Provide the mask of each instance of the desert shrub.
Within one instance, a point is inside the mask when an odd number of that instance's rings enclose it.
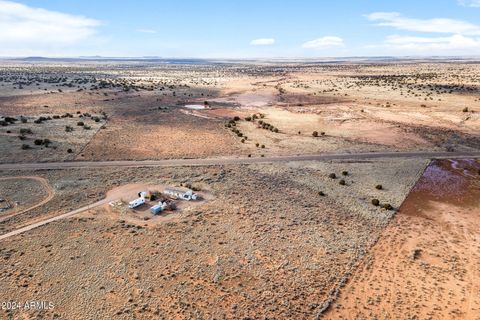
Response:
[[[261,157],[264,157],[264,154],[261,154]]]
[[[318,137],[318,132],[316,131],[315,130],[312,134],[313,137]]]
[[[273,132],[278,133],[279,132],[278,128],[274,128],[273,131]]]
[[[238,116],[234,116],[233,120],[235,121],[239,121],[240,119],[240,117]]]
[[[382,190],[383,188],[384,187],[380,184],[379,184],[374,187],[378,190]]]
[[[53,119],[60,119],[60,116],[59,115],[55,115],[54,114]]]
[[[29,134],[33,134],[32,130],[29,128],[21,128],[20,130],[20,134],[22,135]]]
[[[68,150],[67,148],[67,153],[73,153],[73,151],[70,147]]]
[[[96,117],[92,117],[92,121],[93,120],[98,123],[99,121],[100,123],[100,118],[95,116]]]
[[[42,122],[43,121],[39,119],[35,119],[34,122],[36,124],[41,124]]]
[[[320,196],[325,196],[325,193],[323,191],[319,191],[318,194]]]
[[[325,132],[322,132],[320,133],[322,137],[323,136],[325,135]]]
[[[253,119],[249,116],[248,116],[244,119],[247,121],[251,121]]]
[[[91,126],[85,125],[82,127],[86,130],[90,130],[91,128]]]
[[[20,140],[24,140],[27,138],[23,135],[19,135],[18,137]]]
[[[341,179],[339,182],[340,185],[346,185],[346,183],[344,179]]]
[[[463,108],[462,112],[468,112],[468,107],[464,107],[466,108]]]
[[[389,204],[387,203],[382,206],[382,207],[387,210],[393,210],[393,207]]]
[[[259,143],[255,143],[255,146],[258,147],[259,147]]]
[[[84,122],[83,121],[79,121],[78,123],[77,121],[77,126],[84,126]]]
[[[421,253],[421,249],[415,248],[417,249],[412,250],[410,254],[410,258],[413,260],[415,260],[419,257]]]
[[[65,131],[68,132],[72,132],[73,131],[73,127],[72,127],[68,125],[65,127]]]
[[[21,118],[20,116],[20,121],[23,123],[27,123],[28,121],[28,119],[27,118],[22,116]]]
[[[35,139],[34,142],[35,145],[42,145],[43,144],[43,140],[41,139]]]
[[[4,116],[4,121],[5,121],[9,123],[14,124],[17,120],[18,122],[18,119],[11,117],[7,117],[9,116],[5,117]]]
[[[342,171],[342,175],[344,176],[348,176],[349,175],[348,171]]]
[[[380,203],[378,199],[372,199],[371,202],[374,206],[379,206]]]
[[[248,154],[248,158],[251,158],[252,155],[250,154]]]
[[[263,144],[262,143],[261,148],[265,148],[265,145]]]
[[[1,120],[0,123],[1,126],[8,126],[9,124],[9,123],[3,120]]]
[[[336,179],[336,174],[334,173],[330,173],[329,176],[329,178],[334,179]]]
[[[42,144],[46,146],[47,147],[51,144],[51,140],[47,139],[43,139],[43,140]]]
[[[30,146],[27,144],[22,144],[21,148],[23,149],[21,150],[25,150],[30,149]]]

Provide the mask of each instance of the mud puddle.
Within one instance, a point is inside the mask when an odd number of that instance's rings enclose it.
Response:
[[[433,203],[441,203],[451,205],[462,208],[480,211],[480,164],[479,160],[467,159],[456,160],[448,159],[433,160],[429,165],[400,208],[401,214],[416,216],[425,216],[426,211],[431,213]]]

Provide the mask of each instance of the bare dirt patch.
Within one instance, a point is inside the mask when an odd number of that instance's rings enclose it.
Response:
[[[382,237],[343,290],[340,297],[326,317],[332,319],[373,318],[373,317],[435,319],[478,319],[480,300],[479,273],[478,266],[480,262],[479,229],[480,187],[478,183],[480,164],[474,161],[455,161],[444,160],[433,162],[427,169],[402,206],[400,211],[383,233]]]

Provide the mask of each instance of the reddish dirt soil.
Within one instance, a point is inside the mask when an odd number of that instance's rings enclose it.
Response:
[[[453,161],[449,160],[434,160],[427,169],[402,206],[399,212],[342,292],[338,300],[326,315],[326,319],[372,319],[376,318],[397,319],[480,319],[480,167],[480,163],[472,160]]]

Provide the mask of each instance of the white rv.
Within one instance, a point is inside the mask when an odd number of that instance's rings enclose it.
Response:
[[[144,204],[145,204],[145,198],[141,197],[141,198],[136,199],[130,202],[129,203],[128,207],[131,209],[136,208]]]

